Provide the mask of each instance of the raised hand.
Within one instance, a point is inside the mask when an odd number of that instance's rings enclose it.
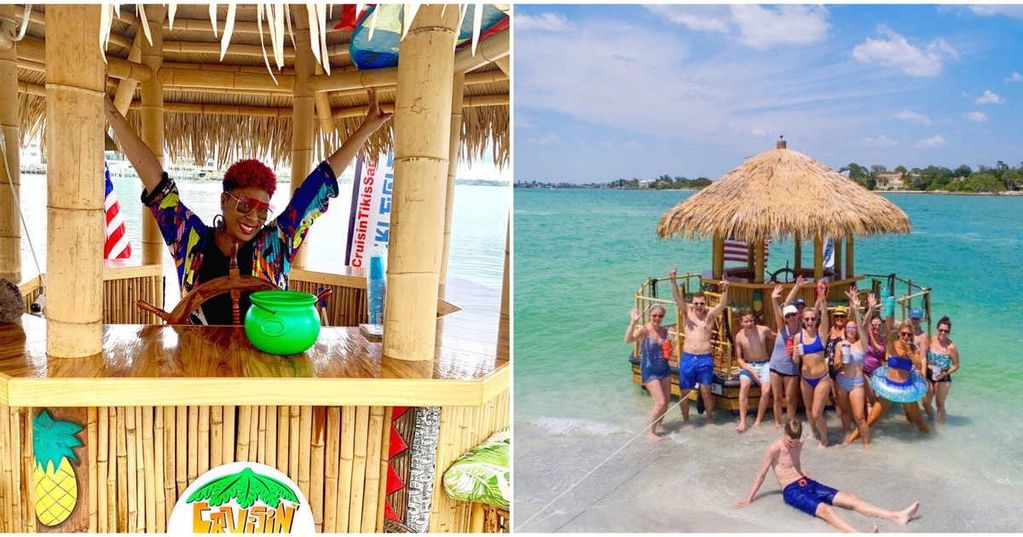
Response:
[[[640,320],[641,316],[637,308],[632,308],[630,311],[630,315],[632,322],[637,322]]]
[[[722,279],[719,284],[719,289],[720,287],[721,292],[726,292],[728,289],[729,285],[729,281],[726,279]]]
[[[869,293],[867,298],[868,306],[869,307],[875,309],[877,308],[878,304],[878,300],[876,295],[872,292],[870,293]]]
[[[677,276],[677,267],[673,267],[669,272],[669,276],[673,281]]]
[[[375,88],[370,88],[368,91],[369,102],[368,111],[363,123],[363,126],[371,132],[375,131],[379,128],[389,119],[394,115],[391,113],[383,112],[379,105],[377,93]]]
[[[806,282],[804,278],[801,274],[799,275],[798,275],[795,281],[795,287],[799,288],[803,287],[806,283]]]
[[[780,283],[773,288],[771,295],[771,298],[775,300],[780,299],[783,293],[783,287]]]

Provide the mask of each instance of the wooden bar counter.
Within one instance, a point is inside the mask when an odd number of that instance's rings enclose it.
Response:
[[[217,326],[104,325],[103,353],[85,358],[62,359],[46,357],[46,320],[26,314],[20,322],[0,325],[0,531],[164,531],[174,503],[192,481],[209,469],[235,460],[257,462],[277,468],[297,483],[312,507],[317,530],[328,532],[383,531],[388,479],[395,418],[411,407],[440,407],[429,529],[433,531],[470,531],[471,505],[450,500],[443,492],[441,477],[451,462],[509,422],[509,367],[507,341],[496,341],[496,324],[439,319],[437,352],[433,360],[413,362],[382,358],[381,344],[367,341],[356,327],[322,327],[316,344],[304,354],[285,357],[264,354],[251,346],[241,327]],[[44,409],[53,419],[81,425],[76,468],[77,500],[66,520],[49,528],[37,519],[34,480],[38,478],[33,449],[33,421]]]

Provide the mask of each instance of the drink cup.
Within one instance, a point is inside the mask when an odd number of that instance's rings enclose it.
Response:
[[[798,356],[802,356],[804,353],[804,347],[802,343],[797,343],[795,346],[795,355]]]
[[[794,353],[794,337],[791,336],[785,339],[785,346],[786,354],[790,357],[792,357]]]
[[[842,363],[847,364],[851,363],[850,355],[851,353],[851,346],[847,343],[842,346]]]
[[[932,367],[931,372],[932,370],[932,381],[937,381],[939,377],[942,373],[943,369],[935,367]]]
[[[662,343],[662,354],[665,359],[669,359],[671,357],[672,345],[670,339],[665,339]]]

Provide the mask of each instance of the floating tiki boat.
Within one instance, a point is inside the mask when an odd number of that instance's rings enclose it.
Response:
[[[887,289],[895,295],[904,319],[915,301],[922,310],[930,333],[930,289],[896,275],[856,274],[854,259],[854,238],[886,233],[908,233],[911,228],[907,215],[889,200],[866,189],[810,157],[787,148],[785,141],[779,141],[776,149],[759,154],[661,215],[656,231],[659,237],[712,238],[712,270],[679,274],[676,280],[687,299],[698,290],[706,292],[709,308],[719,303],[718,283],[726,276],[729,280],[729,304],[715,326],[712,339],[715,369],[712,390],[716,397],[716,407],[738,413],[739,371],[733,348],[734,335],[740,330],[738,313],[743,310],[753,310],[758,323],[777,329],[769,300],[775,284],[782,283],[786,297],[800,274],[808,280],[830,279],[829,304],[846,304],[846,290],[855,284],[862,295]],[[674,306],[668,275],[648,278],[635,293],[635,307],[642,312],[646,323],[649,305],[662,304],[671,312]],[[780,239],[793,241],[793,264],[767,272],[767,252],[770,241]],[[674,340],[672,363],[672,392],[679,396],[677,362],[685,337],[682,320],[676,310],[676,324],[668,329]],[[641,383],[638,343],[629,356],[634,382]],[[813,240],[813,266],[803,267],[802,252],[803,240]],[[814,285],[806,285],[798,296],[809,305],[814,304]],[[750,387],[751,411],[755,412],[759,387]],[[725,267],[726,257],[739,261],[740,265]],[[830,237],[832,248],[825,252]],[[695,390],[689,399],[697,400]],[[826,256],[834,261],[826,265]]]
[[[457,308],[457,288],[444,288],[457,159],[491,150],[498,164],[508,162],[508,30],[492,31],[456,47],[456,27],[475,18],[460,6],[426,5],[404,12],[399,66],[359,72],[351,62],[348,45],[356,19],[352,6],[255,5],[148,5],[135,9],[93,5],[0,6],[0,122],[5,142],[0,177],[0,278],[21,282],[18,145],[45,132],[48,185],[47,260],[44,275],[20,283],[26,308],[46,295],[45,317],[26,314],[13,323],[0,323],[0,531],[166,532],[177,501],[196,501],[223,518],[229,499],[245,508],[236,528],[287,528],[298,497],[305,500],[317,532],[367,532],[399,529],[466,532],[507,524],[507,513],[448,498],[439,479],[453,461],[509,423],[508,281],[506,248],[503,300],[489,309]],[[103,95],[109,96],[159,159],[185,157],[222,166],[238,158],[269,156],[275,163],[290,162],[293,193],[315,164],[354,131],[367,110],[367,88],[377,88],[384,111],[394,111],[393,128],[379,130],[367,146],[366,157],[393,149],[396,161],[382,343],[369,342],[357,326],[366,322],[366,278],[361,269],[339,268],[334,274],[306,270],[304,256],[294,258],[289,288],[309,292],[332,290],[317,341],[303,354],[281,357],[256,351],[240,326],[164,325],[156,313],[164,308],[166,248],[151,215],[144,211],[141,267],[104,266]],[[276,478],[254,467],[235,472],[249,482],[265,484],[262,493],[232,499],[205,486],[186,499],[184,492],[216,466],[244,461],[263,464]],[[145,210],[124,199],[124,210]]]

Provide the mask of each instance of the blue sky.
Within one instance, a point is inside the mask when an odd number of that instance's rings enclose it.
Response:
[[[718,178],[750,156],[773,147],[780,134],[791,148],[809,155],[836,169],[854,161],[862,165],[906,166],[995,164],[998,159],[1018,167],[1023,155],[1023,5],[966,6],[902,5],[735,5],[515,5],[514,28],[515,180],[601,181],[666,174]]]

